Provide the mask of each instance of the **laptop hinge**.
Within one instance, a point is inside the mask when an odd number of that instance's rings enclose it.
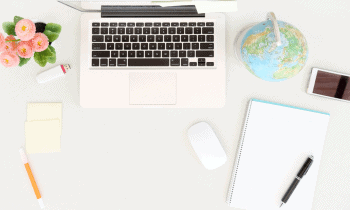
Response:
[[[101,18],[128,17],[205,17],[205,14],[198,14],[196,7],[193,5],[178,6],[166,7],[162,7],[157,5],[147,6],[106,6],[101,6]]]

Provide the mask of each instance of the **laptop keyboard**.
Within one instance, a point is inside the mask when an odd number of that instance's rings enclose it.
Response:
[[[214,30],[214,22],[207,22],[201,21],[199,22],[92,22],[92,46],[91,67],[96,68],[116,68],[114,69],[129,67],[155,67],[155,66],[180,68],[179,67],[189,68],[194,67],[209,67],[213,68],[215,66],[214,49],[214,43],[215,39]]]

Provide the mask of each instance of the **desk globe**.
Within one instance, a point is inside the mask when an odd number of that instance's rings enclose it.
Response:
[[[283,81],[295,76],[303,69],[308,57],[308,48],[306,40],[300,31],[289,23],[278,21],[272,12],[267,15],[267,20],[263,22],[249,26],[242,30],[236,38],[235,44],[237,57],[250,72],[257,77],[267,81],[274,82]]]

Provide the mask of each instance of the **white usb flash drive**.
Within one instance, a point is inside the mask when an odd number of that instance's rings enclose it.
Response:
[[[58,66],[43,72],[38,74],[36,78],[39,84],[40,83],[44,83],[55,79],[65,75],[67,71],[71,69],[70,66],[71,65],[62,65]]]

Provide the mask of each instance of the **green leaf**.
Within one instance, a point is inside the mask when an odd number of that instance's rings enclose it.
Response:
[[[48,57],[48,62],[52,64],[56,63],[56,52],[54,47],[50,46],[48,47],[50,50],[54,55],[50,57]]]
[[[37,63],[42,67],[45,67],[48,61],[48,58],[54,56],[54,52],[53,54],[49,48],[47,48],[47,49],[41,52],[37,52],[34,54],[34,58]]]
[[[53,23],[48,23],[45,28],[45,30],[50,30],[48,31],[54,32],[60,34],[60,33],[62,29],[61,25]]]
[[[13,35],[16,36],[15,29],[15,23],[11,22],[4,22],[2,25],[3,29],[5,32],[6,33],[9,35]]]
[[[49,40],[49,42],[53,42],[54,41],[59,37],[59,33],[53,32],[49,30],[45,30],[44,33],[48,38]]]
[[[20,20],[24,19],[24,18],[17,16],[15,16],[14,19],[14,24],[16,25]]]
[[[21,67],[26,64],[28,63],[31,58],[24,58],[20,57],[20,61],[19,66]]]

